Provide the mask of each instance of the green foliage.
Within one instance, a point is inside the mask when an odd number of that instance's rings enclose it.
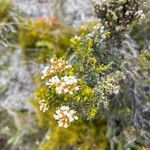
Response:
[[[143,70],[144,71],[148,71],[146,72],[150,73],[150,52],[149,51],[150,47],[149,49],[143,50],[140,55],[139,62],[140,60],[140,64]]]
[[[46,62],[46,60],[55,54],[55,55],[59,57],[59,56],[64,55],[64,56],[70,54],[69,41],[72,34],[71,28],[68,28],[61,26],[59,22],[54,18],[46,18],[42,17],[35,20],[27,20],[23,23],[21,23],[17,26],[19,26],[19,33],[18,31],[19,37],[19,42],[22,47],[25,56],[36,60],[40,62]]]
[[[97,120],[93,121],[91,123],[83,122],[78,123],[78,125],[74,125],[70,128],[65,130],[57,127],[52,127],[52,129],[48,134],[51,140],[45,140],[41,143],[40,148],[42,150],[50,150],[57,149],[55,150],[65,149],[73,147],[77,149],[78,150],[83,150],[81,149],[88,150],[94,149],[96,150],[103,149],[107,149],[108,147],[108,142],[105,136],[106,124],[106,122],[101,120]]]
[[[8,21],[11,20],[11,16],[9,14],[10,8],[11,10],[12,5],[9,0],[0,0],[0,22],[4,21]]]
[[[81,26],[80,28],[81,32],[78,35],[71,39],[71,43],[74,51],[76,55],[77,62],[76,65],[77,65],[76,70],[82,79],[86,81],[89,86],[94,87],[101,78],[103,76],[112,72],[114,72],[121,69],[121,58],[115,50],[111,48],[112,44],[111,43],[108,39],[101,42],[100,41],[102,34],[99,33],[99,29],[103,26],[100,24],[96,24],[89,28],[88,26]],[[86,32],[82,31],[83,29],[83,27]]]
[[[139,24],[139,23],[134,24],[132,28],[131,29],[130,34],[135,41],[137,42],[140,47],[142,47],[148,42],[146,41],[150,41],[150,33],[149,35],[150,28],[150,24],[149,26],[150,22],[150,13],[148,13],[150,12],[146,13],[146,17],[144,21],[143,22]]]

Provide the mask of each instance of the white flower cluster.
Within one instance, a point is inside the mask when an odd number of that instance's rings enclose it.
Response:
[[[68,64],[68,61],[65,61],[61,59],[63,58],[57,59],[58,58],[53,58],[49,61],[51,62],[51,67],[47,66],[42,72],[43,76],[42,74],[42,79],[47,78],[47,80],[46,85],[50,87],[52,87],[54,84],[56,87],[55,89],[57,94],[67,93],[72,94],[73,94],[74,91],[78,91],[79,89],[78,85],[77,84],[78,81],[75,76],[69,76],[59,77],[56,75],[52,77],[52,75],[54,75],[55,74],[71,67],[72,66]]]
[[[78,82],[75,76],[67,76],[61,77],[61,78],[60,80],[58,76],[55,76],[50,79],[48,80],[50,81],[45,84],[47,85],[51,87],[51,86],[56,85],[56,88],[55,89],[57,94],[67,93],[72,94],[73,94],[74,91],[78,91],[79,89],[79,88],[77,84]]]
[[[145,18],[145,15],[144,15],[142,10],[138,9],[141,7],[142,3],[142,1],[138,0],[137,1],[129,0],[92,0],[93,2],[94,8],[95,6],[95,11],[97,15],[101,20],[101,24],[105,26],[106,29],[113,33],[119,32],[127,30],[128,25],[129,25],[133,22],[139,20],[141,21],[142,20]],[[117,25],[117,29],[116,27]]]
[[[50,86],[56,85],[60,83],[60,80],[58,76],[55,76],[53,77],[48,80],[48,82],[46,82],[46,85],[52,87]]]
[[[43,76],[42,74],[41,79],[43,79],[51,75],[50,67],[48,66],[47,65],[44,69],[43,71],[42,69],[42,72]]]
[[[65,76],[61,78],[60,83],[56,88],[56,93],[59,94],[66,93],[73,94],[74,91],[78,91],[79,89],[78,85],[77,84],[78,81],[77,80],[75,76]]]
[[[48,109],[49,108],[47,102],[43,99],[39,101],[40,106],[40,110],[44,112],[46,112]]]
[[[96,94],[97,92],[100,96],[100,98],[99,102],[102,103],[105,108],[107,108],[109,104],[110,101],[109,96],[113,94],[118,94],[121,88],[119,84],[119,81],[124,78],[124,76],[122,72],[116,71],[118,72],[112,73],[110,74],[105,77],[102,77],[100,83],[99,81],[99,85],[95,88]]]
[[[68,64],[68,61],[66,61],[61,58],[57,59],[59,58],[52,58],[50,61],[51,66],[49,67],[50,66],[46,66],[42,72],[42,77],[40,78],[45,79],[47,77],[49,77],[59,72],[61,72],[65,70],[66,69],[70,68],[72,66]]]
[[[102,26],[100,28],[100,34],[102,39],[100,40],[105,40],[106,39],[105,28],[106,27]]]
[[[75,120],[78,120],[78,117],[74,114],[76,114],[76,111],[72,110],[71,110],[69,106],[62,106],[61,108],[56,111],[53,117],[54,117],[54,119],[58,121],[59,128],[60,127],[62,127],[67,128],[70,124],[72,122]]]
[[[65,61],[60,58],[61,59],[53,58],[49,61],[51,62],[51,66],[49,67],[50,66],[45,67],[45,68],[42,72],[42,79],[45,79],[46,77],[46,85],[50,88],[54,88],[57,94],[73,94],[74,92],[79,90],[78,81],[76,77],[74,76],[62,76],[58,75],[58,73],[63,71],[71,67],[72,66],[68,64],[68,61]],[[58,121],[59,127],[62,127],[67,128],[71,122],[78,119],[79,118],[75,115],[76,111],[72,110],[67,106],[63,106],[59,109],[58,109],[54,115],[54,118]],[[40,110],[44,112],[48,110],[49,108],[49,107],[48,103],[44,100],[43,99],[39,101],[40,106]],[[77,39],[79,38],[77,37],[76,37]]]
[[[120,89],[119,81],[121,77],[120,78],[121,74],[118,70],[116,73],[111,73],[113,74],[108,75],[104,78],[102,78],[102,82],[104,82],[106,84],[105,89],[107,92],[107,93],[112,94],[118,94]]]

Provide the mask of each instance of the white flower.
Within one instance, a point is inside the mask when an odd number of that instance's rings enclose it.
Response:
[[[74,116],[74,119],[77,120],[78,120],[78,116]]]
[[[48,80],[50,81],[45,84],[51,86],[59,83],[60,81],[59,77],[57,76],[52,77],[51,79]]]
[[[68,93],[69,90],[66,88],[64,89],[64,93]]]
[[[98,24],[93,27],[94,30],[98,30],[100,26],[100,24]]]
[[[42,72],[44,74],[46,74],[49,69],[50,69],[49,66],[46,66]]]
[[[100,28],[100,33],[103,33],[105,28],[106,27],[102,26]]]
[[[44,112],[46,112],[49,108],[48,103],[43,99],[39,101],[40,106],[40,110]]]
[[[69,65],[68,61],[66,61],[61,58],[57,59],[59,58],[52,58],[50,61],[51,65],[50,63],[50,67],[48,66],[46,66],[42,72],[42,77],[41,78],[43,79],[47,77],[50,77],[55,74],[59,72],[61,72],[65,70],[66,69],[68,69],[72,67],[73,66]]]
[[[74,88],[77,92],[79,89],[79,87],[77,86]]]
[[[121,86],[116,86],[115,88],[114,86],[113,93],[117,95],[119,93],[120,87]]]
[[[75,76],[64,76],[62,79],[62,81],[63,79],[66,84],[70,84],[77,83],[77,80]]]
[[[69,106],[62,106],[61,108],[57,110],[53,116],[55,120],[57,120],[59,128],[60,127],[62,127],[67,128],[70,124],[72,122],[75,120],[78,120],[78,117],[74,114],[77,112],[73,110],[71,110]]]
[[[64,128],[67,128],[68,126],[68,124],[66,122],[64,125]]]
[[[74,93],[71,91],[68,93],[72,95]]]
[[[59,127],[63,127],[63,123],[62,122],[58,122]]]
[[[56,87],[55,89],[57,94],[62,94],[63,92],[62,87],[58,86],[60,87]]]
[[[65,76],[61,78],[60,81],[57,85],[55,89],[57,94],[60,94],[65,93],[66,94],[67,93],[72,94],[75,92],[73,91],[78,91],[79,89],[78,84],[77,86],[78,81],[75,76]]]
[[[105,34],[101,34],[103,35],[101,36],[103,40],[106,39],[106,35]]]
[[[80,41],[81,39],[81,37],[76,35],[75,37],[74,35],[74,39]]]
[[[43,69],[45,70],[42,70],[42,74],[43,74],[41,78],[42,79],[43,79],[49,75],[50,68],[51,67],[47,66]]]
[[[70,109],[69,106],[61,106],[60,110],[64,110],[62,111],[67,110],[68,111]]]

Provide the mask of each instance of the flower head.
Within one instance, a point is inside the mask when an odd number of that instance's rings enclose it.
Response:
[[[56,93],[59,94],[66,93],[73,94],[74,91],[78,91],[79,89],[78,85],[77,84],[78,81],[77,80],[75,76],[65,76],[61,78],[60,82],[56,87]]]
[[[52,58],[50,61],[51,64],[49,68],[49,66],[46,66],[42,72],[42,77],[40,78],[45,79],[46,77],[50,77],[55,74],[59,72],[61,72],[65,70],[66,69],[70,68],[72,66],[68,64],[68,61],[66,61],[61,58],[57,59],[59,58]]]
[[[58,121],[59,127],[62,127],[67,128],[70,124],[72,122],[75,120],[78,120],[78,117],[74,114],[76,114],[76,111],[72,110],[71,110],[69,106],[62,106],[60,109],[56,110],[56,111],[53,117],[54,117],[54,119]]]
[[[47,111],[49,107],[47,102],[43,99],[39,101],[40,106],[40,110],[44,112],[46,112]]]
[[[52,77],[52,78],[48,80],[49,81],[45,83],[47,84],[45,85],[52,86],[56,84],[60,83],[60,80],[58,76],[56,76]]]
[[[60,71],[58,72],[62,71],[71,67],[72,66],[68,64],[68,61],[66,61],[61,58],[57,59],[58,58],[53,58],[50,60],[51,66],[51,70],[54,70],[56,72]]]
[[[43,71],[42,69],[42,77],[41,78],[43,79],[50,75],[51,73],[50,67],[48,66],[47,65],[44,69]]]

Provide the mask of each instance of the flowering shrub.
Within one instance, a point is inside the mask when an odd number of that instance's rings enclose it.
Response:
[[[98,38],[97,39],[98,33],[98,29],[99,24],[90,28],[89,30],[86,26],[81,26],[78,36],[76,36],[70,40],[72,44],[72,48],[74,49],[76,56],[75,60],[78,60],[71,66],[68,61],[66,61],[61,58],[52,58],[50,61],[50,65],[45,67],[42,72],[42,76],[41,78],[45,80],[46,92],[44,96],[39,96],[40,105],[40,109],[44,112],[49,109],[55,109],[58,107],[62,107],[62,105],[68,105],[73,108],[74,108],[77,113],[81,113],[79,118],[85,117],[91,119],[96,117],[98,113],[102,110],[101,107],[108,109],[109,101],[111,101],[111,96],[114,96],[119,93],[120,87],[119,83],[123,78],[123,74],[119,66],[118,67],[114,73],[112,73],[113,65],[116,62],[111,61],[106,57],[104,61],[98,62],[99,58],[94,56],[93,51],[94,51],[93,44],[97,42]],[[107,56],[110,57],[112,56]],[[91,105],[92,102],[92,107]]]
[[[131,127],[129,122],[131,115],[130,101],[126,100],[131,93],[125,95],[124,93],[128,92],[126,88],[126,81],[128,77],[127,74],[126,65],[128,64],[124,58],[123,52],[121,52],[124,43],[123,43],[126,38],[124,35],[131,25],[138,21],[142,21],[145,17],[142,10],[139,8],[143,1],[131,1],[125,0],[121,1],[119,0],[115,1],[112,0],[108,1],[103,1],[100,3],[93,1],[96,13],[100,19],[100,23],[98,22],[82,25],[79,28],[75,36],[70,39],[71,47],[73,51],[73,55],[67,57],[69,61],[62,60],[62,58],[51,58],[58,64],[54,67],[52,62],[43,70],[41,78],[45,80],[43,88],[45,90],[40,94],[36,94],[36,100],[40,101],[42,100],[44,104],[42,104],[45,108],[42,116],[47,115],[47,117],[53,116],[58,123],[57,131],[69,132],[73,127],[77,127],[80,122],[85,122],[87,127],[90,123],[95,127],[97,121],[99,122],[103,118],[107,119],[107,126],[108,124],[107,133],[108,138],[114,145],[111,147],[120,147],[124,149],[131,147],[135,144],[132,140],[131,145],[127,142],[128,137],[126,135],[127,130],[133,131],[133,135],[136,130]],[[92,144],[91,146],[84,149],[93,149]],[[48,133],[49,135],[54,134],[53,131]],[[96,144],[96,148],[97,150],[100,146]],[[59,127],[67,128],[66,131]],[[106,145],[102,148],[107,149]],[[74,114],[70,113],[71,109]],[[96,140],[91,143],[95,144]],[[120,135],[124,135],[123,139]],[[49,146],[49,142],[45,142]],[[77,138],[73,143],[76,143]],[[94,130],[97,130],[96,126]],[[131,138],[135,138],[135,134],[134,136]],[[70,136],[68,139],[72,139]],[[42,143],[41,146],[45,146]],[[78,143],[77,147],[80,147]],[[39,107],[41,108],[41,103]],[[70,146],[73,145],[69,143]],[[76,148],[76,144],[74,144]]]
[[[14,39],[18,42],[26,56],[32,60],[36,60],[42,64],[43,69],[41,72],[41,77],[37,77],[38,81],[37,88],[32,103],[37,110],[33,112],[32,121],[36,115],[36,120],[39,124],[35,127],[39,130],[34,136],[34,140],[38,140],[35,145],[41,150],[80,149],[86,150],[125,149],[145,149],[142,145],[149,146],[149,101],[150,97],[149,90],[149,76],[150,71],[149,64],[150,59],[148,42],[143,44],[144,39],[141,40],[141,47],[136,47],[126,31],[133,25],[142,21],[145,17],[142,10],[142,0],[101,0],[99,4],[98,0],[93,0],[95,11],[100,21],[84,24],[77,28],[63,27],[58,20],[52,17],[41,17],[34,20],[28,20],[15,25],[18,40]],[[5,12],[9,12],[9,7],[4,7]],[[5,6],[2,0],[0,0],[0,5]],[[135,39],[139,37],[134,34]]]

